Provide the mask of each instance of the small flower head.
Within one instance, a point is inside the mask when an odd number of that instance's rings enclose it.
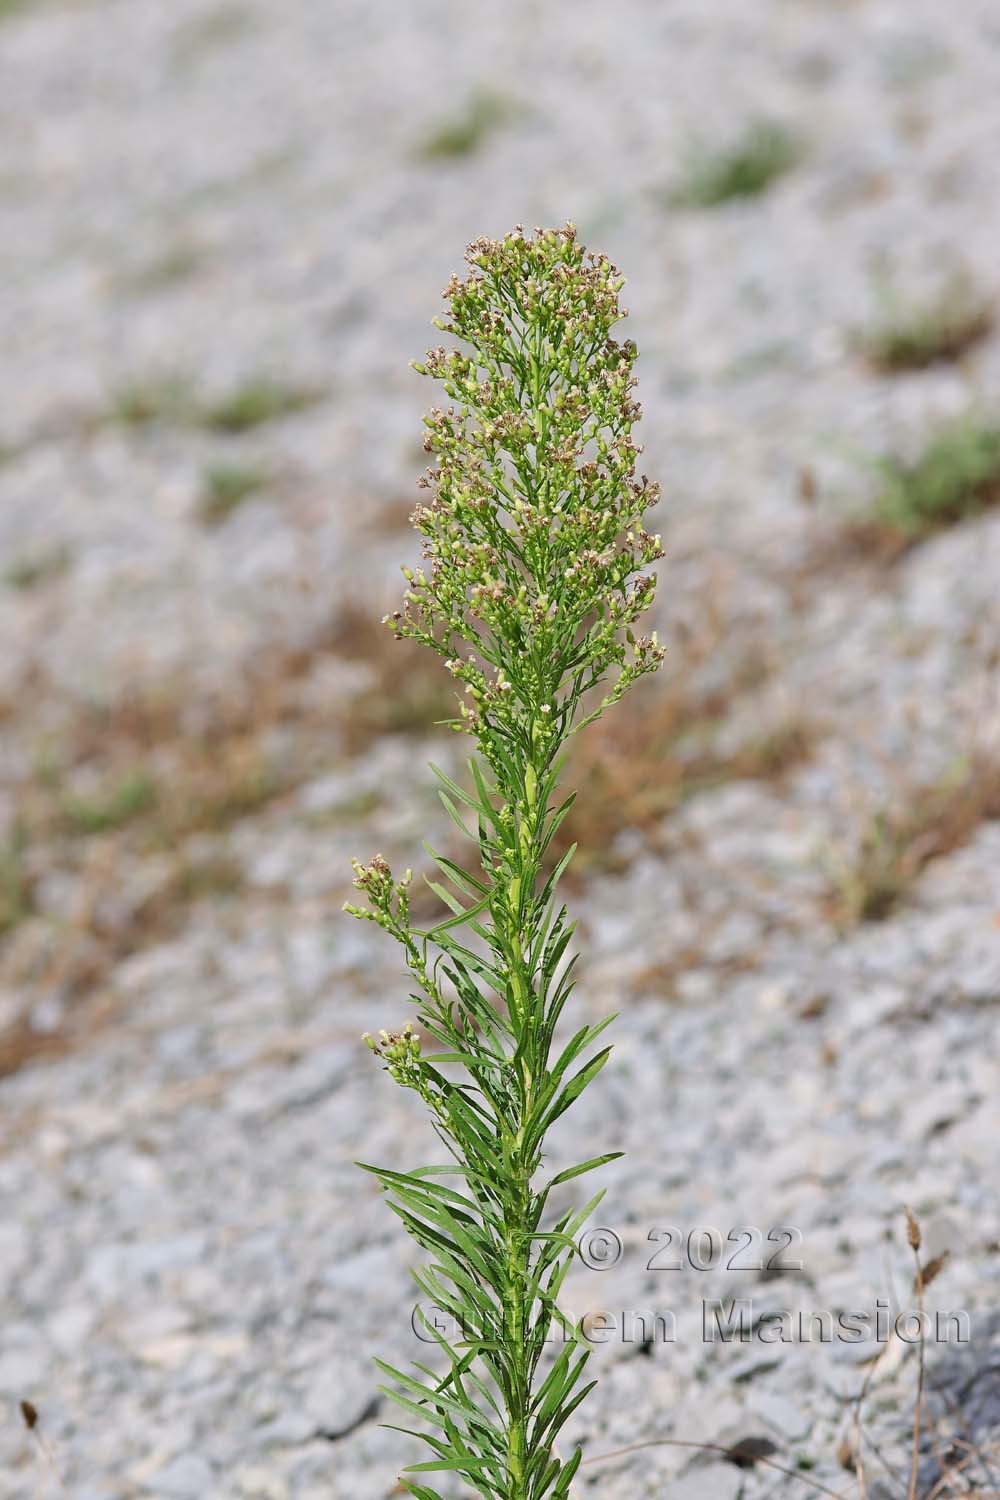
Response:
[[[433,1088],[421,1069],[421,1038],[414,1028],[412,1022],[407,1021],[400,1032],[381,1030],[377,1041],[367,1032],[362,1038],[375,1056],[383,1060],[391,1077],[402,1087],[415,1089],[429,1103],[434,1104]]]
[[[414,874],[408,868],[400,881],[394,881],[390,865],[381,854],[376,854],[367,867],[356,859],[352,860],[355,888],[366,896],[369,904],[367,908],[345,901],[343,908],[349,914],[365,920],[371,920],[390,931],[405,930],[408,921],[409,905],[408,891]]]

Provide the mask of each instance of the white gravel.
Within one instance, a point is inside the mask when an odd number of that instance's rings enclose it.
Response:
[[[661,633],[674,659],[713,621],[723,640],[698,675],[723,680],[750,645],[764,653],[770,675],[736,702],[723,743],[794,717],[817,727],[817,754],[779,787],[741,781],[699,793],[634,852],[627,874],[595,876],[575,899],[585,954],[579,1011],[620,1010],[613,1064],[577,1109],[571,1132],[624,1148],[599,1216],[623,1247],[613,1270],[576,1272],[567,1296],[579,1310],[673,1310],[679,1339],[646,1350],[615,1338],[594,1352],[601,1383],[574,1426],[589,1458],[641,1440],[771,1441],[775,1461],[839,1490],[852,1485],[837,1456],[872,1346],[704,1341],[702,1300],[750,1296],[757,1312],[910,1305],[904,1202],[921,1216],[931,1254],[951,1251],[928,1305],[969,1311],[972,1343],[928,1352],[931,1385],[966,1402],[977,1442],[997,1437],[997,1018],[1000,1005],[1000,823],[984,822],[962,849],[930,864],[890,920],[837,933],[824,894],[877,810],[936,780],[1000,737],[1000,514],[965,523],[885,569],[843,559],[837,529],[873,493],[868,454],[917,446],[936,418],[1000,400],[1000,336],[951,365],[904,377],[875,376],[853,350],[853,333],[873,315],[877,272],[917,289],[959,265],[1000,296],[1000,19],[991,0],[690,0],[367,7],[336,0],[39,1],[0,19],[0,550],[7,578],[31,563],[50,573],[33,587],[0,586],[0,688],[9,730],[0,758],[0,826],[13,835],[15,789],[73,711],[179,680],[194,703],[225,691],[264,650],[308,640],[337,601],[360,595],[375,612],[413,544],[395,520],[419,469],[419,413],[430,394],[406,368],[429,340],[440,289],[472,235],[571,218],[628,273],[649,471],[665,483]],[[344,761],[334,727],[328,754],[297,792],[239,821],[220,839],[246,889],[193,903],[177,926],[74,990],[41,955],[62,951],[87,881],[86,859],[44,868],[39,913],[8,936],[0,965],[0,1017],[57,1026],[73,1003],[100,1017],[85,1041],[0,1082],[0,1498],[58,1492],[16,1404],[29,1398],[73,1500],[163,1495],[219,1500],[352,1500],[390,1495],[413,1446],[381,1427],[370,1353],[412,1357],[410,1247],[352,1160],[420,1160],[435,1148],[414,1104],[374,1071],[358,1034],[404,1014],[394,953],[339,916],[352,854],[397,853],[405,865],[439,821],[423,759],[455,750],[388,736],[362,765]],[[663,206],[693,138],[724,142],[763,112],[801,132],[805,159],[764,197],[697,212]],[[580,1496],[717,1500],[807,1493],[800,1479],[663,1446],[581,1469]],[[237,436],[172,419],[128,427],[111,419],[116,392],[173,378],[202,406],[263,375],[315,392],[313,405]],[[662,1230],[799,1228],[801,1272],[645,1270]],[[873,1368],[868,1420],[886,1457],[905,1464],[916,1360],[897,1340]],[[510,118],[469,157],[425,162],[419,143],[485,89],[509,100]],[[264,469],[263,489],[214,530],[197,519],[204,469],[221,462]],[[129,928],[140,892],[160,889],[163,856],[124,860],[105,923]],[[869,1500],[889,1480],[869,1450]],[[335,703],[354,681],[345,666],[328,679]]]

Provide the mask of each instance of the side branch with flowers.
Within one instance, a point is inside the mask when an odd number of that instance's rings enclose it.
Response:
[[[463,347],[433,349],[417,370],[441,380],[449,403],[426,416],[425,448],[433,457],[412,522],[423,536],[423,566],[403,570],[409,584],[401,610],[386,618],[398,637],[418,639],[441,656],[462,690],[455,725],[477,743],[465,787],[437,770],[444,807],[476,849],[467,869],[443,853],[434,855],[442,879],[428,882],[452,915],[428,930],[411,925],[408,872],[398,881],[381,855],[355,869],[355,885],[368,901],[346,910],[385,929],[402,946],[419,1023],[366,1041],[397,1083],[420,1094],[450,1160],[407,1173],[371,1166],[396,1214],[430,1258],[413,1274],[428,1302],[450,1314],[464,1334],[453,1345],[426,1323],[440,1350],[440,1368],[404,1372],[378,1362],[393,1384],[387,1391],[417,1423],[434,1456],[407,1469],[407,1485],[417,1500],[441,1500],[426,1476],[448,1470],[481,1496],[504,1500],[558,1500],[567,1496],[582,1454],[559,1457],[555,1437],[587,1393],[587,1348],[559,1310],[559,1292],[574,1255],[574,1238],[601,1195],[577,1210],[547,1213],[551,1189],[619,1156],[607,1151],[542,1181],[545,1135],[605,1066],[611,1047],[592,1047],[612,1018],[555,1036],[573,989],[572,923],[556,892],[573,849],[553,865],[547,853],[574,800],[557,792],[565,744],[664,659],[655,635],[636,635],[634,625],[653,600],[660,541],[640,524],[659,487],[636,473],[634,343],[614,340],[622,278],[605,256],[586,254],[570,226],[476,241],[467,249],[468,275],[445,288],[449,314],[436,325]],[[556,1326],[568,1334],[554,1360],[544,1353]]]

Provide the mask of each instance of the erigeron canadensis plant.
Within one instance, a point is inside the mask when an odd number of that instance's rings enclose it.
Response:
[[[547,1213],[551,1190],[618,1157],[607,1151],[542,1180],[546,1133],[604,1068],[611,1048],[591,1048],[611,1019],[583,1026],[558,1044],[555,1031],[573,990],[572,923],[556,891],[573,849],[553,866],[546,853],[574,798],[556,795],[566,742],[660,664],[664,653],[655,636],[637,636],[632,628],[654,598],[654,577],[642,571],[662,556],[660,541],[640,524],[659,488],[636,474],[634,344],[613,339],[623,278],[604,255],[587,254],[570,226],[476,241],[468,248],[469,275],[452,278],[444,293],[450,314],[436,325],[464,348],[435,348],[417,370],[441,380],[449,403],[426,416],[425,449],[435,457],[412,521],[423,537],[423,567],[403,570],[409,585],[402,610],[386,618],[398,637],[416,638],[442,657],[462,691],[456,727],[477,743],[467,788],[437,770],[444,807],[477,847],[470,869],[435,853],[445,883],[429,882],[452,916],[425,931],[411,923],[408,872],[397,880],[382,855],[354,871],[368,905],[347,910],[384,928],[402,946],[419,1021],[366,1040],[393,1079],[421,1097],[451,1161],[409,1172],[371,1166],[392,1207],[431,1260],[413,1273],[423,1295],[461,1330],[450,1343],[426,1317],[427,1336],[439,1343],[443,1367],[407,1373],[378,1362],[397,1388],[387,1391],[421,1424],[434,1457],[409,1468],[408,1490],[420,1500],[441,1500],[423,1477],[451,1470],[481,1496],[517,1500],[566,1497],[582,1455],[559,1456],[556,1435],[587,1393],[587,1343],[559,1309],[558,1294],[575,1253],[574,1238],[602,1195],[578,1209]],[[563,1338],[556,1357],[543,1357],[556,1332]]]

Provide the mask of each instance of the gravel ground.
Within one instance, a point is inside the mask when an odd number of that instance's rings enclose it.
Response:
[[[731,766],[590,861],[574,893],[585,957],[578,1011],[620,1010],[613,1063],[576,1111],[571,1130],[629,1153],[608,1173],[594,1268],[574,1272],[567,1299],[580,1313],[676,1315],[673,1343],[613,1334],[594,1351],[602,1381],[575,1425],[589,1460],[577,1490],[609,1500],[731,1500],[857,1489],[850,1458],[856,1400],[867,1377],[865,1465],[869,1500],[905,1495],[918,1351],[906,1342],[773,1340],[774,1315],[913,1307],[903,1204],[922,1220],[925,1261],[949,1251],[927,1305],[968,1313],[970,1341],[926,1349],[934,1438],[922,1445],[922,1493],[959,1464],[966,1489],[1000,1492],[1000,1390],[997,1013],[1000,1002],[1000,797],[968,779],[1000,758],[1000,514],[986,512],[887,561],[849,541],[873,497],[872,454],[915,452],[938,420],[1000,400],[1000,335],[919,373],[880,375],[857,352],[883,278],[913,297],[958,271],[1000,296],[1000,17],[990,0],[623,1],[469,6],[420,0],[392,15],[340,0],[178,0],[0,4],[0,632],[0,1072],[0,1498],[59,1493],[59,1480],[17,1410],[30,1398],[66,1493],[85,1500],[164,1495],[212,1500],[389,1497],[412,1446],[384,1428],[369,1353],[411,1358],[409,1247],[352,1159],[420,1161],[430,1148],[418,1111],[374,1070],[358,1034],[401,1017],[405,992],[390,948],[339,915],[353,855],[381,849],[406,864],[443,823],[423,762],[457,750],[390,716],[358,740],[384,668],[342,625],[346,608],[377,614],[414,542],[400,524],[418,469],[422,387],[406,366],[427,344],[440,290],[472,235],[571,218],[628,273],[649,472],[663,480],[666,542],[658,623],[672,658],[658,691],[717,705],[691,732]],[[667,204],[697,145],[721,146],[764,114],[795,131],[800,159],[766,194],[700,210]],[[811,748],[771,780],[739,754],[792,726]],[[703,1337],[704,1302],[750,1300],[754,1333],[728,1341]],[[597,1462],[613,1449],[669,1438],[754,1449],[793,1473],[664,1445]],[[705,1227],[718,1229],[734,1267],[703,1270]],[[742,1225],[802,1234],[743,1250]],[[642,748],[624,771],[641,789],[660,773]]]

